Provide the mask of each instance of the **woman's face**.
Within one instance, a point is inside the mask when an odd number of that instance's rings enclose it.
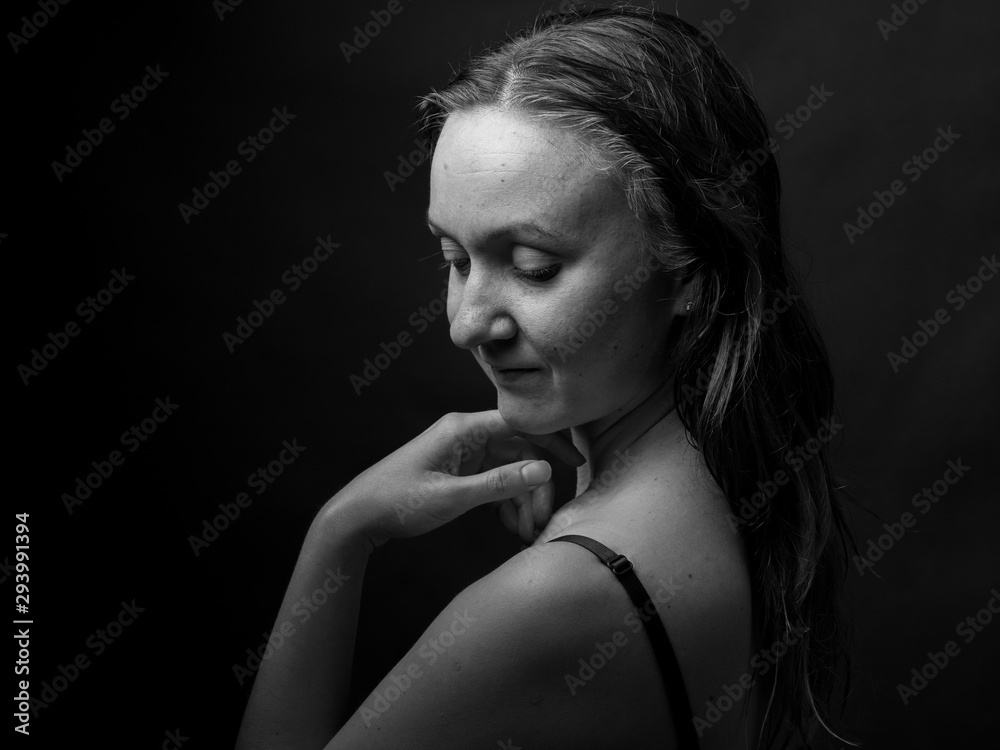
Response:
[[[681,302],[674,299],[678,284],[650,266],[641,253],[639,223],[628,208],[623,191],[580,159],[576,138],[564,130],[529,119],[524,113],[482,109],[451,114],[444,124],[432,162],[429,219],[432,233],[440,237],[445,260],[451,263],[447,311],[453,343],[470,350],[497,389],[499,412],[512,427],[535,435],[614,418],[641,402],[665,380],[667,332]]]

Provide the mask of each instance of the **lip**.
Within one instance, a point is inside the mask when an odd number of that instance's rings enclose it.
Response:
[[[496,383],[506,385],[518,383],[537,375],[541,372],[539,368],[500,368],[494,365],[490,365],[493,376]]]
[[[513,363],[503,364],[489,360],[490,359],[482,358],[483,363],[490,367],[495,371],[505,371],[512,370],[516,371],[521,370],[529,370],[540,369],[534,367],[518,365],[519,364]]]

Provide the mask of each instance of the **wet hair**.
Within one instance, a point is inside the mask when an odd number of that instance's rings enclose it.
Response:
[[[531,25],[469,60],[443,89],[430,92],[419,100],[420,123],[432,149],[449,114],[485,108],[517,111],[575,134],[594,166],[619,184],[643,229],[643,248],[676,278],[692,280],[692,308],[671,345],[670,369],[678,411],[689,438],[730,503],[732,527],[743,535],[750,554],[755,614],[761,644],[772,654],[784,650],[775,667],[753,663],[755,681],[768,695],[756,747],[772,747],[796,741],[808,746],[819,727],[834,735],[832,716],[846,693],[850,669],[838,610],[851,538],[846,526],[844,500],[831,471],[828,442],[832,437],[833,385],[829,359],[784,252],[779,218],[780,184],[773,140],[750,87],[710,38],[675,15],[620,4],[611,8],[583,8],[543,15]]]

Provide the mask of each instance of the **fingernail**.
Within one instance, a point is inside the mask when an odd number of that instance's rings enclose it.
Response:
[[[545,462],[534,462],[523,467],[521,470],[522,477],[528,485],[537,485],[548,481],[551,475],[551,467]]]

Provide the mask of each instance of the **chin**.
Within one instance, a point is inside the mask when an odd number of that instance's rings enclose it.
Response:
[[[497,408],[506,423],[514,429],[526,434],[540,435],[556,432],[574,424],[569,415],[553,408],[553,404],[540,404],[529,399],[511,397],[499,390]]]

